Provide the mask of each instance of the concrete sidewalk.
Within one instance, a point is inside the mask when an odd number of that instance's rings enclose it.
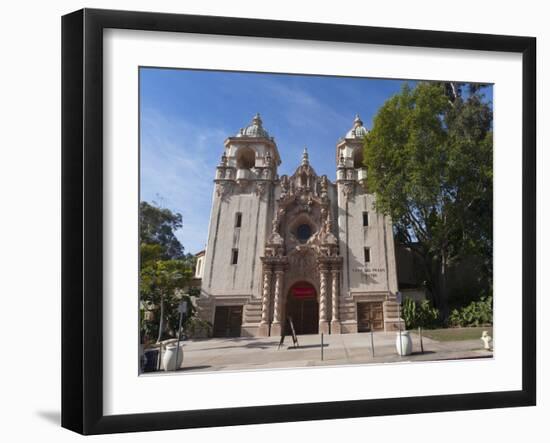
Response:
[[[491,352],[483,349],[481,340],[472,340],[440,342],[423,337],[424,354],[420,352],[420,344],[418,335],[411,333],[413,344],[413,355],[401,357],[397,354],[395,345],[396,333],[375,332],[373,336],[374,340],[374,358],[372,354],[370,333],[331,335],[324,335],[323,360],[321,360],[321,335],[298,336],[299,348],[294,348],[291,337],[287,336],[283,345],[278,349],[280,337],[228,338],[196,339],[183,341],[184,361],[178,372],[217,371],[228,371],[258,369],[309,367],[326,365],[330,366],[352,364],[428,361],[493,357]]]

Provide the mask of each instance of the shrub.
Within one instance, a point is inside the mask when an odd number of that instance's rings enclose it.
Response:
[[[472,327],[486,325],[492,325],[493,319],[492,296],[487,297],[483,296],[478,301],[474,301],[462,308],[452,310],[449,316],[448,322],[450,326],[461,327]]]
[[[204,338],[212,336],[212,325],[210,322],[203,320],[196,316],[193,316],[188,319],[185,324],[184,329],[185,335],[190,338]]]
[[[149,320],[143,320],[141,327],[141,340],[143,344],[147,344],[154,341],[158,335],[158,322]]]
[[[439,310],[433,307],[430,301],[426,300],[419,302],[417,302],[409,298],[405,298],[402,307],[402,315],[407,329],[415,329],[419,327],[427,329],[432,329],[441,325]]]

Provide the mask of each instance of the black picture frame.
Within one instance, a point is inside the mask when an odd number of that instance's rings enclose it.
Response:
[[[95,434],[312,420],[525,406],[536,405],[536,153],[536,38],[403,29],[173,14],[83,9],[64,16],[62,20],[62,426],[83,434]],[[507,52],[522,54],[522,85],[522,197],[522,390],[513,391],[299,404],[290,404],[106,416],[103,412],[102,273],[103,259],[102,196],[103,78],[103,30],[109,28],[308,40]]]

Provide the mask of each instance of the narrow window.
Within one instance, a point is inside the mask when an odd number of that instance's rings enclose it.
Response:
[[[237,211],[235,221],[235,226],[236,228],[240,228],[242,223],[242,213]]]
[[[363,212],[363,226],[365,227],[369,225],[369,221],[368,212]]]
[[[233,249],[232,252],[231,260],[231,264],[233,265],[237,264],[238,260],[238,249]]]
[[[364,249],[364,261],[365,263],[369,263],[370,261],[370,248],[366,247]]]

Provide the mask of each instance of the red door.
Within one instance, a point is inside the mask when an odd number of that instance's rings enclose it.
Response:
[[[291,288],[288,295],[287,308],[286,313],[287,319],[291,318],[297,335],[314,334],[318,334],[319,312],[319,306],[317,300],[315,288],[310,283],[298,283]],[[289,324],[287,320],[287,334],[290,334]]]

